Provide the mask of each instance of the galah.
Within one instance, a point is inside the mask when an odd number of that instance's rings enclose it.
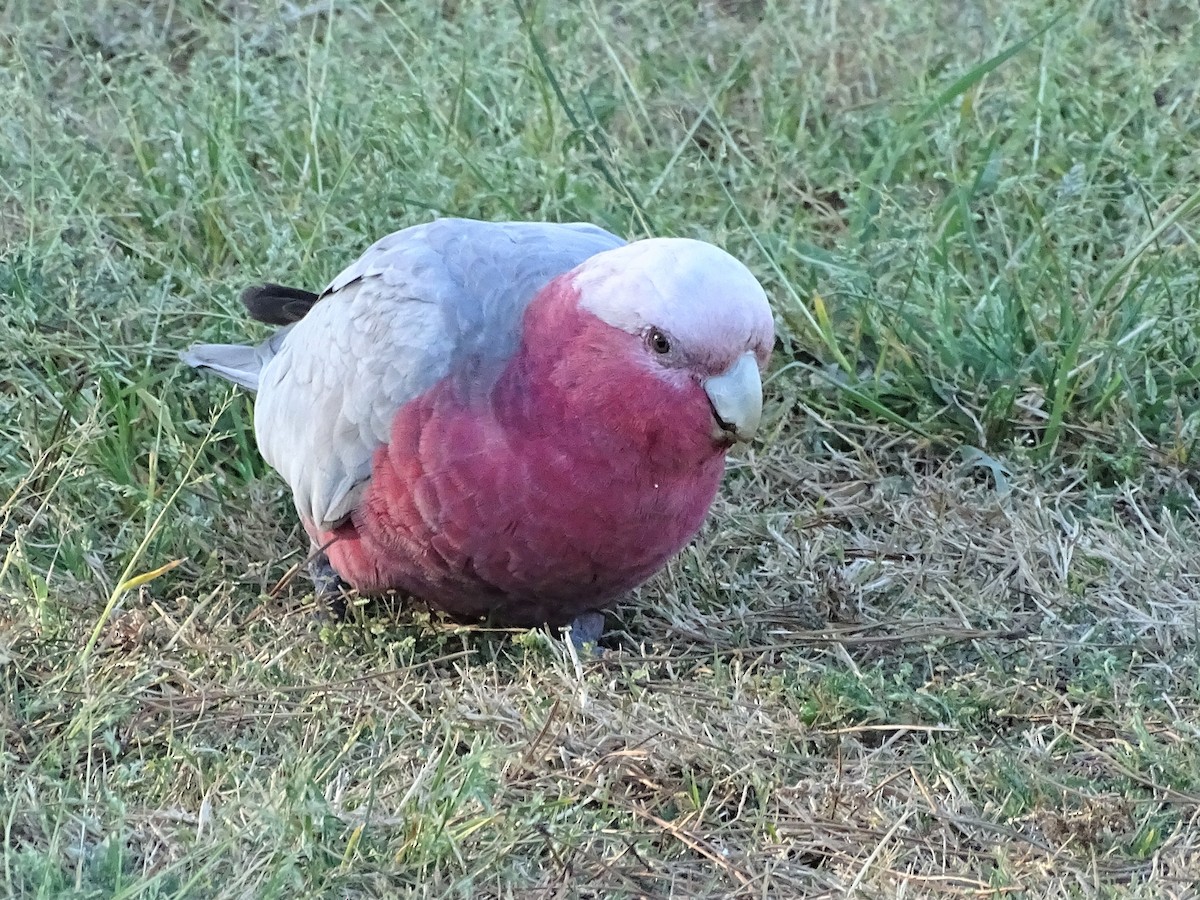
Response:
[[[242,299],[253,318],[283,327],[258,346],[199,344],[182,353],[183,360],[257,392],[253,422],[260,452],[287,483],[313,547],[317,574],[328,569],[361,593],[401,590],[454,617],[518,626],[575,624],[577,633],[599,637],[603,609],[660,570],[698,531],[720,486],[727,449],[755,433],[762,411],[762,374],[773,348],[773,320],[764,290],[743,263],[708,242],[660,238],[628,242],[589,224],[497,223],[441,218],[380,239],[318,294],[269,284],[247,290]]]

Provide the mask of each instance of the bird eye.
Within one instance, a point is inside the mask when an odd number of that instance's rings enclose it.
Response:
[[[671,349],[671,343],[669,339],[662,331],[657,328],[651,328],[647,335],[647,345],[656,353],[662,355],[669,353]]]

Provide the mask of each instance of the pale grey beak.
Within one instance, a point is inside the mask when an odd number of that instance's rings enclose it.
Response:
[[[763,398],[761,380],[755,355],[748,351],[741,356],[722,374],[708,378],[703,384],[711,404],[715,418],[714,438],[723,439],[735,438],[742,441],[748,441],[755,435],[761,419]]]

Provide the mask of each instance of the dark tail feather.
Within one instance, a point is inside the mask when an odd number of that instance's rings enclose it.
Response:
[[[244,292],[241,299],[250,316],[257,321],[275,325],[287,325],[301,320],[318,300],[320,295],[302,289],[292,288],[272,283],[247,288]]]

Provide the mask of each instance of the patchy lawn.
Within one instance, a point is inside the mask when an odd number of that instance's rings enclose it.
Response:
[[[8,2],[0,12],[0,821],[0,893],[13,897],[726,896],[1188,897],[1200,879],[1200,527],[1195,464],[1200,413],[1200,88],[1200,15],[1186,2],[1044,2],[513,2],[259,4],[225,0]],[[614,611],[605,655],[581,660],[551,635],[458,628],[393,603],[363,604],[342,624],[317,617],[307,582],[286,577],[304,545],[288,497],[254,452],[249,399],[176,363],[188,342],[252,334],[236,298],[244,285],[267,278],[318,288],[378,235],[438,214],[594,221],[624,233],[704,236],[747,260],[773,295],[780,333],[761,444],[737,454],[706,530],[665,572]]]

